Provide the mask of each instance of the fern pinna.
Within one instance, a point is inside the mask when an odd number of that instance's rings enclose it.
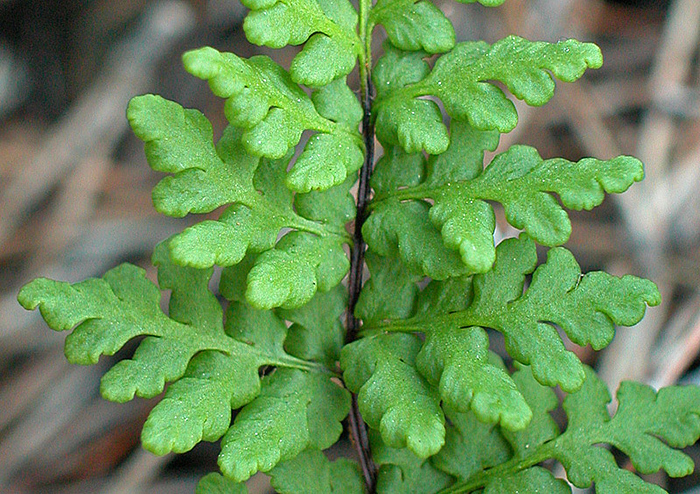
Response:
[[[38,308],[52,330],[73,330],[66,339],[65,356],[76,364],[95,364],[101,355],[112,355],[134,337],[144,337],[133,356],[114,365],[102,378],[103,397],[119,402],[166,393],[143,426],[142,444],[156,454],[188,451],[201,441],[221,441],[220,470],[201,479],[198,493],[246,493],[245,480],[260,470],[280,493],[456,493],[571,492],[570,484],[612,494],[664,492],[616,463],[606,444],[627,455],[637,472],[687,476],[694,464],[679,450],[700,437],[700,388],[675,386],[657,392],[642,384],[624,383],[617,392],[619,406],[612,417],[606,408],[612,397],[602,381],[564,346],[557,327],[574,343],[600,349],[611,343],[615,325],[635,325],[660,298],[654,283],[631,276],[618,278],[599,271],[583,274],[571,253],[561,246],[572,232],[566,209],[590,209],[602,203],[605,193],[621,193],[644,176],[641,162],[625,155],[608,161],[542,159],[535,149],[519,144],[496,156],[484,168],[484,157],[517,123],[516,108],[500,87],[531,106],[544,105],[553,95],[556,79],[571,83],[603,62],[597,46],[568,39],[557,43],[531,42],[513,35],[495,43],[457,42],[451,23],[430,0],[360,0],[358,13],[348,0],[246,0],[245,32],[250,42],[274,48],[303,44],[288,71],[264,55],[246,59],[207,47],[184,54],[185,70],[208,82],[214,94],[223,98],[229,126],[215,144],[211,125],[203,114],[154,95],[134,97],[126,112],[133,131],[143,142],[150,167],[168,174],[152,191],[155,209],[174,218],[225,208],[218,219],[199,222],[157,245],[152,261],[158,267],[158,286],[147,279],[143,270],[126,263],[97,278],[72,285],[40,278],[23,287],[18,299],[26,309]],[[494,202],[502,205],[507,221],[523,234],[494,246]],[[322,452],[337,443],[346,420],[358,455],[332,461]],[[489,330],[502,333],[513,369],[489,349]],[[560,405],[551,387],[558,385],[567,394],[562,404],[569,423],[562,432],[549,413]],[[388,38],[376,63],[372,62],[372,32],[381,24]],[[542,462],[559,461],[569,482],[555,478]],[[360,77],[360,99],[345,81],[357,64]],[[215,266],[223,267],[217,294],[209,289]],[[538,266],[536,243],[550,248],[545,262]],[[171,291],[167,314],[160,309],[161,290]],[[381,143],[381,157],[374,163],[374,137]],[[498,6],[504,0],[478,0],[484,6]],[[362,268],[366,264],[371,276],[362,287]]]

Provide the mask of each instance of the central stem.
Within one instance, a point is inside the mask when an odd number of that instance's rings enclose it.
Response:
[[[359,67],[363,113],[362,130],[365,146],[365,159],[360,172],[357,196],[357,205],[348,285],[349,299],[346,320],[347,333],[346,344],[354,341],[358,336],[359,322],[354,313],[362,286],[365,244],[362,234],[362,227],[366,217],[370,191],[369,180],[372,172],[374,159],[374,128],[371,116],[372,93],[371,74],[371,42],[372,26],[369,21],[369,13],[371,6],[371,0],[360,0],[359,36],[364,46],[361,51]],[[357,396],[353,393],[349,422],[352,437],[359,459],[367,489],[370,494],[375,492],[376,476],[376,467],[373,463],[367,433],[364,422],[359,411]]]

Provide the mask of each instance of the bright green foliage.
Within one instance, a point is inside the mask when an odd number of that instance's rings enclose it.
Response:
[[[356,315],[368,323],[373,322],[378,322],[385,319],[400,319],[410,317],[413,313],[416,300],[419,290],[416,283],[421,280],[422,276],[417,276],[408,271],[401,262],[391,257],[380,257],[373,252],[369,251],[365,259],[371,275],[370,279],[365,283],[355,310]]]
[[[697,441],[700,436],[700,389],[693,387],[674,387],[662,389],[657,393],[650,387],[638,383],[624,382],[616,395],[620,404],[614,417],[610,418],[606,407],[611,398],[606,388],[591,369],[587,369],[587,379],[581,391],[568,397],[563,404],[569,418],[568,429],[553,444],[554,455],[566,468],[571,482],[580,487],[588,486],[594,481],[600,493],[662,492],[658,487],[647,485],[637,477],[622,469],[618,469],[611,453],[596,446],[601,443],[611,444],[628,455],[635,468],[642,473],[653,473],[663,468],[671,477],[685,476],[693,471],[693,462],[688,456],[673,448],[683,448]]]
[[[347,415],[350,403],[347,391],[329,380],[327,376],[295,370],[280,370],[264,378],[261,392],[257,399],[243,408],[222,440],[222,450],[218,461],[223,474],[237,481],[243,481],[257,471],[268,471],[280,462],[291,459],[308,447],[324,449],[335,443],[342,432],[341,420]]]
[[[424,458],[437,453],[444,443],[444,415],[439,405],[440,401],[437,393],[417,371],[414,363],[421,344],[419,338],[406,334],[391,334],[365,338],[345,346],[341,355],[341,365],[344,370],[344,380],[350,390],[357,393],[361,414],[369,426],[380,431],[384,442],[394,448],[408,447],[412,452]]]
[[[487,423],[500,422],[507,428],[520,429],[526,426],[532,416],[530,410],[510,378],[506,370],[492,364],[489,358],[487,333],[481,328],[473,327],[462,330],[455,330],[454,326],[447,324],[442,325],[436,324],[427,335],[425,343],[416,359],[416,367],[431,383],[437,386],[445,404],[460,410],[472,409],[479,419]]]
[[[373,81],[377,91],[377,102],[386,101],[382,108],[375,104],[377,136],[384,145],[399,145],[409,153],[415,153],[424,148],[429,154],[438,154],[446,150],[450,142],[447,128],[442,124],[443,118],[439,108],[435,102],[427,99],[415,99],[409,96],[404,98],[395,98],[394,95],[399,94],[426,78],[430,72],[430,67],[424,59],[428,54],[424,52],[403,52],[385,42],[385,55],[379,59],[373,75]]]
[[[373,207],[373,213],[364,224],[362,232],[369,246],[378,254],[384,256],[393,256],[398,255],[412,272],[440,280],[469,273],[469,267],[462,262],[458,253],[445,246],[438,229],[430,223],[429,214],[430,207],[428,203],[421,201],[402,202],[392,198],[379,203]]]
[[[589,273],[583,276],[571,253],[562,248],[551,249],[545,264],[538,267],[534,241],[525,236],[501,242],[492,271],[469,280],[431,283],[425,290],[415,315],[411,318],[383,323],[378,320],[376,328],[392,331],[425,333],[425,341],[405,340],[412,350],[402,357],[401,368],[420,373],[398,379],[391,374],[373,370],[398,366],[395,355],[385,350],[390,334],[349,344],[343,351],[346,382],[354,392],[367,381],[371,389],[401,386],[389,406],[396,408],[410,406],[418,399],[423,400],[426,392],[412,383],[422,383],[420,376],[436,387],[444,404],[463,412],[471,409],[477,418],[486,423],[498,423],[508,430],[516,431],[525,428],[532,418],[532,411],[508,374],[489,354],[489,341],[483,326],[503,332],[508,353],[516,360],[531,365],[538,381],[549,386],[560,385],[565,391],[575,391],[582,385],[585,377],[583,365],[574,354],[566,349],[553,324],[562,328],[573,342],[599,349],[610,343],[614,333],[614,324],[634,325],[642,318],[646,305],[657,305],[660,300],[658,290],[651,282],[631,276],[617,278],[602,272]],[[526,277],[532,273],[532,282],[523,294]],[[426,451],[416,447],[411,450],[423,458]],[[388,401],[393,392],[385,391],[382,396]],[[392,343],[391,348],[396,349],[399,343]],[[386,443],[395,445],[385,436]]]
[[[544,492],[552,494],[569,494],[571,490],[567,483],[562,479],[555,478],[550,471],[540,467],[532,467],[530,469],[511,474],[495,479],[487,485],[483,492],[486,494],[509,494],[515,492],[529,491],[532,492]]]
[[[488,350],[489,346],[488,337],[482,328],[473,327],[455,331],[454,324],[435,322],[426,334],[425,342],[416,359],[417,368],[432,384],[437,385],[445,405],[460,411],[466,411],[471,408],[479,420],[488,423],[500,422],[509,429],[523,429],[531,419],[531,412],[500,360]],[[468,308],[472,302],[473,283],[471,278],[452,278],[445,282],[431,282],[421,293],[416,316],[423,319],[432,317],[438,319],[442,313],[455,314]]]
[[[596,350],[608,345],[614,334],[614,324],[632,326],[641,320],[647,305],[658,305],[661,296],[653,283],[631,276],[617,278],[602,272],[593,272],[582,276],[580,268],[569,251],[562,248],[549,250],[547,262],[535,270],[537,259],[534,243],[524,236],[519,240],[508,240],[499,245],[497,259],[492,271],[474,278],[474,301],[465,312],[453,314],[450,319],[458,325],[475,324],[496,329],[504,334],[509,355],[523,363],[532,364],[535,377],[545,385],[559,385],[566,391],[578,390],[584,379],[583,370],[580,363],[572,353],[566,350],[553,324],[562,328],[574,343],[584,346],[590,344]],[[533,272],[532,283],[521,296],[526,276]]]
[[[320,132],[311,143],[316,145],[305,149],[305,155],[294,165],[303,168],[318,167],[318,162],[341,159],[348,174],[358,170],[362,164],[362,142],[357,130],[350,127],[346,121],[338,123],[324,117],[315,107],[310,97],[292,80],[287,72],[267,57],[259,56],[246,60],[229,53],[221,53],[208,47],[186,53],[183,57],[186,69],[195,76],[209,81],[213,93],[226,99],[226,116],[233,126],[244,129],[241,139],[245,150],[252,155],[280,159],[298,143],[304,130],[312,130]],[[328,188],[327,178],[320,176],[312,183],[311,188]],[[310,190],[292,179],[290,185],[303,192]],[[345,174],[330,185],[343,182]]]
[[[608,412],[609,392],[595,374],[564,346],[559,330],[574,343],[600,350],[610,343],[617,325],[634,326],[660,297],[651,281],[596,272],[584,274],[571,253],[562,247],[572,232],[567,210],[590,209],[601,204],[606,193],[621,193],[644,176],[641,162],[630,157],[572,162],[559,158],[543,160],[535,149],[517,144],[484,165],[485,153],[496,151],[500,136],[517,125],[516,108],[500,87],[532,106],[544,105],[554,95],[555,79],[571,83],[603,62],[598,47],[570,39],[554,43],[532,42],[512,35],[495,43],[457,42],[451,23],[432,0],[360,0],[357,11],[349,0],[243,0],[249,11],[243,26],[249,41],[272,48],[301,45],[288,70],[264,55],[247,58],[205,47],[184,54],[184,67],[223,99],[227,126],[218,137],[203,113],[153,95],[135,97],[126,114],[153,170],[167,174],[153,190],[154,208],[167,216],[221,213],[193,224],[156,247],[157,286],[139,267],[123,263],[100,278],[72,284],[37,278],[22,289],[18,300],[27,309],[38,308],[51,329],[69,331],[64,352],[71,363],[93,364],[139,337],[137,349],[112,366],[102,379],[101,394],[114,402],[165,394],[151,412],[142,431],[143,446],[157,454],[188,451],[201,441],[221,441],[220,473],[206,475],[197,486],[198,494],[246,494],[245,480],[257,472],[267,472],[277,492],[358,494],[371,491],[372,461],[377,468],[376,492],[383,494],[570,492],[570,486],[547,470],[547,459],[562,463],[572,484],[611,494],[655,493],[664,491],[616,464],[607,444],[628,456],[637,472],[685,476],[693,470],[691,459],[679,451],[700,437],[700,387],[671,387],[656,392],[642,384],[624,383],[618,392],[619,408],[612,418]],[[361,460],[333,459],[341,448],[325,453],[358,416],[370,430],[351,430]],[[495,218],[492,202],[502,205],[507,222],[524,233],[494,245]],[[560,404],[551,386],[569,393],[562,404],[569,421],[563,433],[550,415]],[[372,64],[372,34],[380,25],[387,34],[382,56]],[[493,331],[502,333],[508,356],[489,351]],[[360,290],[362,275],[360,232],[369,249],[363,254],[370,276]],[[379,140],[376,165],[365,152],[375,138]],[[494,8],[505,0],[458,0]],[[538,267],[536,243],[552,247]],[[370,177],[368,193],[357,172],[364,166]],[[348,87],[357,64],[361,88]],[[351,298],[342,282],[351,269]],[[170,293],[167,312],[160,309],[164,291]],[[357,203],[369,204],[356,219]]]
[[[343,286],[338,286],[327,293],[319,293],[308,303],[299,309],[279,311],[280,316],[293,323],[289,328],[287,337],[284,344],[285,348],[289,353],[304,359],[324,363],[328,368],[332,368],[339,359],[345,336],[345,329],[339,319],[345,311],[347,304],[347,293]]]
[[[307,43],[291,64],[291,77],[297,83],[313,87],[325,86],[338,77],[346,75],[354,69],[359,50],[360,41],[355,31],[358,18],[356,12],[348,0],[247,0],[242,3],[251,10],[244,22],[244,28],[247,38],[253,43],[274,48],[281,48],[289,44],[296,45]]]
[[[328,238],[318,237],[308,233],[294,232],[286,235],[278,244],[275,249],[265,252],[258,257],[255,265],[248,275],[247,299],[258,308],[271,308],[279,306],[290,308],[302,306],[312,298],[317,289],[327,291],[338,284],[343,279],[349,267],[349,262],[342,248],[342,240],[337,238]]]
[[[404,493],[415,494],[432,493],[451,484],[453,480],[450,476],[434,467],[430,459],[421,458],[412,453],[408,448],[398,449],[387,446],[379,435],[370,431],[370,436],[374,460],[379,468],[377,483],[377,493],[382,494],[400,494]]]
[[[260,256],[249,281],[248,301],[259,308],[300,306],[310,300],[317,289],[326,291],[339,283],[347,272],[348,262],[342,246],[346,239],[341,226],[353,216],[348,189],[351,184],[323,193],[302,194],[294,195],[285,185],[286,169],[290,156],[280,160],[254,157],[245,153],[240,132],[232,126],[227,128],[217,147],[213,146],[211,125],[200,112],[189,110],[156,96],[144,96],[132,100],[127,115],[137,135],[146,142],[146,150],[149,163],[155,170],[175,173],[160,182],[154,190],[154,202],[159,211],[173,216],[209,212],[223,205],[231,204],[216,221],[208,220],[194,225],[175,237],[170,246],[173,258],[178,262],[198,268],[239,263],[248,251],[264,253]],[[318,213],[330,202],[336,204],[337,212],[331,216]],[[275,246],[279,231],[284,227],[302,230],[288,234]],[[320,105],[324,112],[332,113],[334,108],[329,101],[321,101]],[[335,93],[347,90],[346,84],[334,83]],[[351,105],[344,103],[336,111],[352,110]],[[287,280],[288,286],[279,286],[277,279]],[[349,111],[350,117],[357,127],[357,117]],[[302,206],[297,208],[301,215],[293,210],[295,201]]]
[[[303,451],[290,460],[278,464],[270,473],[272,486],[281,494],[360,494],[365,492],[360,468],[357,463],[348,459],[343,458],[330,462],[323,453],[315,449],[308,449]],[[202,478],[197,487],[196,494],[247,494],[247,490],[244,484],[215,473],[211,473]]]
[[[457,44],[455,48],[437,60],[431,71],[418,52],[405,57],[390,51],[381,62],[387,66],[381,73],[375,72],[377,86],[387,88],[386,75],[402,71],[399,66],[411,72],[392,84],[391,90],[379,91],[375,108],[379,138],[389,143],[401,145],[409,154],[423,149],[430,154],[439,154],[445,151],[449,143],[438,107],[433,101],[418,98],[424,96],[435,96],[442,101],[448,114],[456,120],[467,121],[477,129],[510,132],[517,123],[517,114],[513,104],[500,89],[488,81],[500,81],[518,98],[533,106],[542,106],[554,95],[554,77],[567,82],[572,82],[581,77],[587,68],[596,68],[602,66],[602,55],[596,45],[569,40],[553,44],[542,42],[531,42],[515,36],[510,36],[490,46],[483,42],[466,42]]]
[[[263,436],[276,443],[292,429],[297,435],[290,446],[279,445],[279,452],[267,446],[240,450],[223,448],[221,462],[236,470],[236,479],[243,480],[259,469],[270,470],[279,460],[291,457],[306,447],[298,434],[311,444],[324,448],[334,443],[342,431],[339,421],[347,414],[349,403],[347,392],[331,382],[327,374],[308,372],[314,365],[287,354],[282,346],[288,331],[284,322],[269,311],[258,311],[240,302],[229,305],[224,328],[222,307],[207,287],[212,271],[176,266],[170,260],[167,246],[164,242],[155,250],[154,263],[158,266],[160,287],[171,290],[169,317],[160,311],[160,293],[157,287],[145,278],[142,269],[125,264],[107,273],[103,279],[93,279],[73,285],[42,279],[33,282],[20,291],[20,301],[27,308],[39,307],[50,326],[57,330],[75,329],[66,340],[66,355],[71,362],[84,364],[95,363],[100,354],[112,355],[134,336],[146,335],[132,358],[120,361],[103,377],[101,390],[104,397],[114,401],[127,401],[137,396],[150,397],[160,394],[166,382],[174,381],[159,404],[154,408],[144,426],[142,438],[145,447],[157,454],[187,451],[202,440],[214,441],[222,437],[236,437]],[[298,413],[285,424],[267,420],[280,396],[296,396]],[[268,364],[289,369],[279,369],[261,382],[257,369]],[[317,345],[321,351],[338,353],[341,342],[337,336],[334,341]],[[231,410],[244,406],[243,410],[230,428]],[[331,315],[326,318],[326,325],[338,324]],[[307,414],[314,418],[307,426]],[[288,403],[280,405],[288,412]]]
[[[312,449],[304,451],[291,460],[280,464],[270,472],[272,485],[279,494],[360,494],[365,492],[360,468],[358,464],[348,459],[343,458],[330,462],[322,452]]]
[[[562,434],[548,413],[559,405],[553,390],[537,383],[528,367],[521,367],[512,377],[534,411],[532,422],[522,431],[512,432],[488,425],[478,420],[471,412],[461,414],[445,406],[445,412],[449,421],[444,449],[426,461],[407,451],[388,448],[375,436],[373,443],[381,466],[378,484],[380,493],[403,492],[432,493],[437,491],[436,486],[446,487],[445,493],[472,492],[483,489],[485,493],[541,492],[570,493],[570,489],[563,480],[555,479],[549,471],[536,465],[547,459],[557,459],[565,468],[569,479],[575,486],[583,488],[595,483],[597,493],[661,493],[662,489],[644,481],[628,470],[618,467],[611,453],[601,445],[610,444],[628,455],[638,472],[651,473],[663,469],[672,476],[686,476],[693,468],[688,456],[677,450],[695,442],[700,436],[700,390],[696,387],[672,387],[656,392],[646,385],[624,382],[617,394],[619,409],[612,418],[606,408],[611,398],[605,386],[590,368],[585,367],[587,378],[581,389],[565,398],[563,407],[568,417],[568,426]]]
[[[509,446],[498,428],[489,426],[478,420],[472,413],[459,413],[446,406],[446,414],[451,424],[447,431],[446,443],[444,448],[435,456],[431,460],[433,465],[439,470],[459,479],[467,479],[487,468],[491,468],[508,460],[511,455]]]
[[[530,369],[521,366],[519,371],[513,374],[513,380],[516,384],[518,389],[532,408],[532,419],[526,429],[518,431],[501,430],[501,434],[506,438],[512,449],[515,456],[526,456],[532,447],[541,445],[554,438],[560,433],[559,428],[550,414],[558,407],[559,401],[554,393],[548,388],[540,385],[533,377]]]
[[[382,24],[385,28],[389,39],[392,45],[402,50],[411,51],[423,50],[429,53],[443,53],[453,48],[455,43],[455,33],[451,23],[435,5],[428,0],[417,2],[413,0],[379,0],[373,9],[370,18],[371,22]]]
[[[484,150],[494,150],[498,142],[498,133],[477,131],[466,124],[456,123],[452,125],[453,143],[444,154],[425,159],[422,154],[407,154],[397,146],[386,145],[385,153],[378,163],[372,179],[372,185],[376,193],[376,199],[372,205],[373,211],[363,226],[363,235],[372,250],[383,256],[400,257],[404,264],[413,272],[436,279],[442,279],[478,271],[465,262],[453,245],[448,244],[441,236],[441,231],[430,222],[433,209],[426,201],[401,202],[397,195],[423,189],[421,184],[444,186],[450,191],[455,182],[472,179],[479,174],[483,166]],[[493,250],[493,231],[495,224],[492,219],[484,230],[489,232],[485,247]],[[489,206],[484,204],[492,218],[493,214]]]
[[[236,482],[230,479],[224,477],[218,473],[209,473],[202,478],[199,482],[196,489],[195,494],[248,494],[248,491],[244,484]]]
[[[66,339],[65,353],[70,363],[95,364],[101,354],[112,355],[131,339],[141,335],[146,335],[132,359],[122,360],[105,375],[102,382],[102,393],[108,399],[121,402],[131,400],[134,396],[151,397],[161,393],[165,382],[176,380],[183,376],[190,360],[195,354],[208,350],[218,350],[238,360],[239,373],[256,375],[258,366],[274,363],[285,358],[284,354],[267,354],[231,338],[224,333],[222,321],[222,309],[207,287],[211,271],[182,268],[167,262],[161,265],[160,284],[173,291],[170,302],[170,318],[161,312],[159,288],[145,278],[145,272],[135,266],[124,264],[110,271],[101,279],[91,279],[74,285],[43,279],[36,280],[22,289],[19,296],[22,305],[32,309],[38,306],[50,327],[60,331],[76,328]],[[162,243],[153,260],[158,263],[167,258],[166,246]],[[241,382],[254,384],[257,379],[248,377]],[[245,396],[255,391],[240,389]]]
[[[425,196],[435,199],[435,205],[431,212],[431,219],[435,225],[441,228],[446,245],[459,249],[466,264],[480,249],[472,245],[469,238],[477,238],[474,243],[492,235],[491,210],[483,203],[484,198],[503,204],[507,220],[517,228],[524,230],[540,244],[550,246],[561,245],[567,241],[571,232],[571,225],[567,215],[551,193],[556,193],[565,207],[577,210],[585,209],[589,210],[601,203],[605,193],[622,193],[634,182],[643,178],[643,167],[637,159],[623,156],[605,162],[591,158],[572,163],[563,159],[554,159],[543,161],[534,148],[524,146],[515,146],[507,152],[497,156],[479,177],[471,181],[452,186],[433,187]],[[462,208],[478,219],[473,221],[479,225],[476,229],[463,218],[469,217]],[[481,227],[481,223],[489,225],[488,229]]]
[[[334,185],[339,184],[359,168],[363,160],[362,150],[358,147],[356,137],[357,130],[362,117],[362,110],[356,98],[343,79],[338,79],[311,94],[311,98],[318,112],[324,117],[336,122],[337,129],[344,128],[345,134],[339,131],[334,135],[320,133],[311,137],[306,147],[295,163],[287,178],[287,184],[291,189],[302,192],[307,192],[313,189],[325,190]]]
[[[367,222],[363,232],[370,246],[384,256],[396,249],[404,262],[425,275],[440,279],[444,277],[428,262],[435,257],[445,263],[445,254],[437,247],[413,241],[402,226],[408,215],[419,216],[424,236],[436,243],[438,230],[446,248],[458,252],[464,267],[455,274],[482,273],[489,270],[495,258],[493,238],[495,219],[493,209],[486,201],[496,201],[503,205],[507,219],[513,226],[524,230],[541,245],[556,246],[565,243],[571,234],[571,224],[567,214],[552,194],[556,193],[565,207],[577,210],[593,208],[602,202],[605,193],[621,193],[644,176],[642,164],[634,158],[623,156],[607,161],[588,158],[575,163],[562,159],[543,160],[532,147],[515,146],[505,153],[498,155],[482,173],[483,152],[494,149],[497,141],[492,132],[479,132],[464,123],[453,123],[453,134],[460,139],[444,153],[428,160],[425,182],[421,183],[404,183],[400,164],[423,158],[419,155],[405,155],[395,149],[378,164],[386,180],[404,188],[390,192],[382,191],[373,216]],[[414,203],[399,202],[406,199],[421,201]],[[432,225],[422,219],[428,213]],[[431,208],[425,199],[434,201]]]
[[[514,474],[526,465],[534,465],[550,457],[560,461],[567,471],[568,478],[575,486],[583,488],[595,483],[597,493],[647,493],[665,492],[657,486],[645,482],[628,470],[618,467],[612,454],[600,445],[609,444],[627,454],[637,470],[643,473],[652,473],[662,469],[673,477],[687,475],[692,469],[692,463],[687,455],[677,450],[695,442],[700,436],[700,390],[695,387],[673,387],[663,389],[657,393],[648,386],[629,382],[623,383],[617,394],[619,407],[612,419],[606,407],[612,398],[605,386],[590,368],[586,368],[587,379],[581,390],[566,397],[563,405],[568,417],[568,427],[560,436],[544,407],[537,413],[530,431],[506,437],[516,453],[513,458],[498,468],[512,472],[492,480],[482,472],[468,479],[461,477],[466,485],[479,483],[487,485],[486,492],[514,492],[519,485],[528,485],[530,489],[539,488],[541,492],[571,492],[564,485],[552,487],[554,481],[549,473],[536,466]],[[549,408],[557,402],[553,392],[536,384],[525,367],[514,375],[534,409],[537,399],[548,395]],[[473,488],[462,490],[455,489],[450,492],[470,492]]]

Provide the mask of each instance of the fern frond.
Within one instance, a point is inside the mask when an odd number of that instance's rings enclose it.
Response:
[[[186,53],[183,58],[186,69],[195,76],[208,81],[214,94],[227,99],[225,110],[227,118],[233,126],[244,129],[241,138],[244,148],[252,155],[278,159],[283,157],[299,142],[303,131],[310,130],[319,132],[313,142],[323,142],[310,149],[294,165],[300,167],[311,166],[319,160],[332,161],[340,158],[350,174],[362,167],[363,143],[356,128],[352,129],[344,122],[338,123],[324,117],[317,111],[311,98],[294,82],[286,71],[266,56],[256,56],[247,60],[230,53],[222,53],[208,47]],[[342,175],[333,185],[344,182],[346,175]],[[313,188],[326,188],[330,185],[318,184]]]
[[[361,42],[355,31],[358,20],[357,13],[349,1],[345,0],[246,0],[241,2],[251,10],[245,20],[243,25],[247,38],[253,43],[274,48],[281,48],[289,44],[298,45],[305,43],[303,50],[292,61],[290,73],[293,80],[297,83],[313,87],[324,86],[334,80],[351,72],[360,53]]]
[[[575,163],[559,158],[543,160],[534,148],[518,145],[495,157],[484,171],[481,166],[484,151],[495,147],[498,139],[492,133],[476,131],[467,124],[453,122],[453,135],[457,138],[445,153],[428,159],[425,182],[413,185],[405,184],[388,192],[381,190],[372,206],[377,218],[369,218],[364,232],[370,246],[382,256],[396,250],[407,265],[422,268],[416,261],[430,256],[409,247],[410,239],[404,234],[400,224],[385,220],[386,215],[393,218],[411,209],[428,210],[430,221],[439,232],[446,248],[459,254],[464,267],[454,271],[455,277],[467,273],[483,273],[489,270],[495,259],[494,233],[495,217],[492,206],[485,201],[494,201],[502,204],[508,221],[515,227],[525,231],[541,245],[556,246],[565,243],[571,234],[571,225],[568,215],[554,196],[555,193],[565,207],[576,210],[589,210],[602,203],[606,193],[621,193],[643,178],[643,167],[640,161],[624,155],[608,161],[587,158]],[[389,152],[380,163],[384,181],[391,183],[401,182],[401,174],[393,171],[401,164],[418,158],[411,158],[390,147]],[[434,241],[437,232],[428,223],[421,220],[424,235]],[[441,279],[444,275],[433,276],[436,272],[423,269],[423,274]],[[416,205],[410,206],[407,200],[416,200]],[[440,248],[431,245],[432,252]]]
[[[587,68],[599,68],[602,63],[602,54],[596,45],[570,40],[554,43],[532,42],[516,36],[510,36],[490,46],[484,42],[463,42],[437,60],[433,69],[418,80],[412,77],[391,91],[379,92],[374,109],[379,137],[385,142],[402,146],[406,152],[413,153],[424,150],[431,154],[440,154],[446,150],[449,142],[446,138],[447,132],[436,104],[420,97],[433,96],[443,101],[446,112],[454,119],[468,122],[478,130],[496,130],[502,133],[511,131],[517,125],[517,113],[513,104],[500,89],[488,81],[500,81],[518,98],[533,106],[542,106],[554,95],[554,77],[568,83],[579,79]],[[390,53],[379,62],[390,66],[405,58]],[[416,62],[411,76],[418,75]]]
[[[439,468],[444,468],[461,480],[445,489],[441,493],[462,493],[480,491],[494,493],[516,492],[519,488],[534,491],[564,493],[571,491],[560,480],[556,480],[550,472],[536,465],[548,459],[556,459],[564,466],[569,482],[580,488],[586,488],[595,482],[596,492],[602,494],[665,493],[663,489],[647,482],[629,470],[619,467],[610,451],[600,445],[612,445],[627,455],[638,472],[646,474],[664,470],[673,477],[687,475],[692,469],[692,462],[686,454],[678,450],[695,442],[700,436],[700,389],[693,386],[674,386],[656,391],[639,383],[623,382],[617,393],[619,404],[617,412],[611,417],[606,405],[612,400],[609,391],[592,369],[585,367],[586,380],[580,390],[565,397],[563,407],[568,417],[568,427],[561,434],[548,413],[557,401],[552,390],[538,385],[527,366],[515,372],[514,379],[536,413],[532,423],[524,431],[502,434],[514,450],[511,458],[488,470],[466,472],[462,475],[450,467],[443,456],[448,454],[452,460],[465,453],[464,448],[450,452],[447,445],[432,463]],[[484,450],[494,451],[499,449],[484,442]],[[544,397],[549,405],[537,404]]]
[[[444,443],[445,421],[438,394],[418,372],[415,367],[415,358],[422,344],[416,336],[405,334],[389,334],[360,339],[344,347],[341,354],[341,363],[345,383],[352,392],[357,393],[360,410],[364,419],[371,428],[381,431],[382,440],[391,447],[398,448],[407,447],[422,459],[437,453]]]
[[[275,490],[281,494],[361,494],[366,492],[360,468],[357,463],[346,458],[341,458],[332,462],[320,451],[313,449],[309,449],[297,455],[294,459],[280,464],[271,471],[271,484]]]

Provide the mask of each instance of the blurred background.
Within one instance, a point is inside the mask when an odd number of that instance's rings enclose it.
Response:
[[[95,367],[71,367],[62,356],[63,335],[50,332],[36,313],[25,312],[15,301],[19,288],[33,277],[44,276],[73,282],[97,275],[126,260],[153,271],[148,258],[154,245],[188,223],[157,215],[151,204],[150,189],[161,177],[146,166],[142,144],[131,135],[125,116],[126,103],[133,96],[151,91],[207,113],[218,133],[224,126],[223,102],[212,96],[204,83],[184,73],[179,58],[184,50],[208,44],[244,56],[267,52],[287,67],[296,49],[268,50],[247,45],[240,26],[246,10],[234,0],[0,0],[0,493],[167,493],[192,492],[199,477],[216,468],[217,444],[201,444],[188,454],[158,458],[139,448],[140,428],[156,400],[137,400],[120,406],[99,398],[99,378],[113,360],[105,358]],[[645,163],[647,179],[623,195],[609,198],[591,213],[572,213],[574,228],[568,247],[575,253],[584,270],[603,269],[618,275],[630,273],[654,279],[664,296],[663,306],[649,310],[646,319],[636,327],[619,330],[614,344],[599,354],[576,348],[581,359],[595,366],[614,390],[622,379],[637,379],[658,387],[675,383],[700,383],[700,44],[700,2],[695,0],[510,0],[495,10],[448,1],[438,2],[454,23],[460,40],[483,38],[491,42],[512,33],[549,42],[571,37],[600,44],[606,64],[574,85],[560,84],[554,100],[542,109],[520,108],[521,125],[502,139],[501,150],[517,142],[536,146],[544,158],[559,156],[574,160],[587,156],[610,158],[623,153],[637,156]],[[700,475],[672,481],[659,474],[651,479],[673,493],[700,494]],[[248,482],[252,493],[272,492],[261,474]],[[692,447],[686,451],[699,461],[700,449]],[[513,233],[501,222],[504,234]]]

